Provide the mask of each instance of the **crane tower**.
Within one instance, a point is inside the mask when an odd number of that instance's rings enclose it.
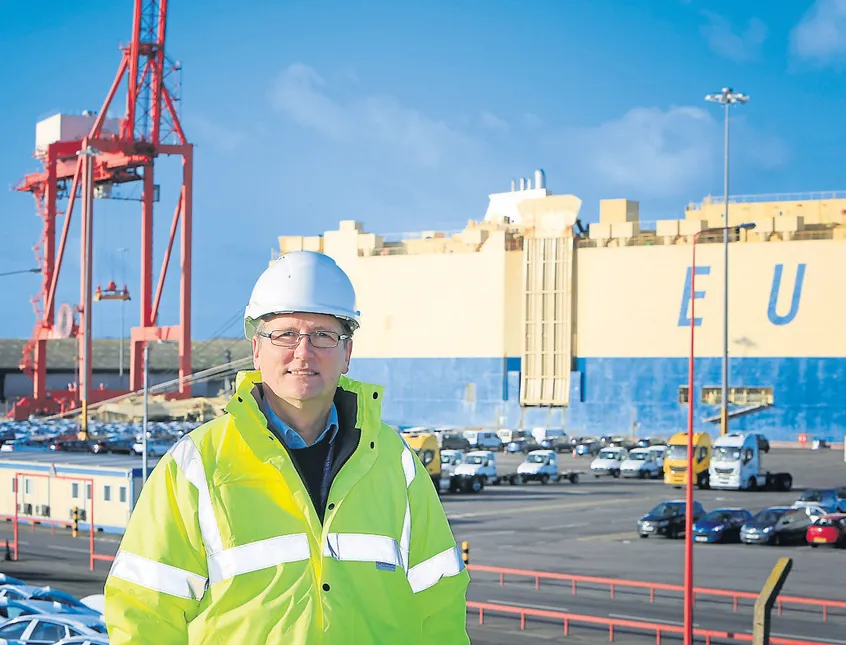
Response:
[[[34,248],[43,276],[39,293],[32,300],[36,316],[33,333],[23,352],[20,368],[33,379],[33,396],[17,401],[11,416],[25,419],[31,414],[55,413],[82,405],[84,420],[86,404],[110,397],[117,392],[91,389],[91,331],[93,220],[94,195],[108,196],[114,186],[131,182],[141,183],[140,252],[140,324],[130,331],[130,390],[142,389],[144,343],[157,340],[178,342],[180,387],[177,396],[190,397],[190,386],[183,381],[191,372],[191,275],[193,147],[186,139],[177,113],[179,66],[165,55],[168,0],[134,0],[132,36],[129,44],[121,47],[122,55],[116,76],[98,113],[79,116],[57,115],[39,123],[36,132],[36,153],[44,170],[27,176],[15,189],[33,194],[44,227],[39,241]],[[154,290],[153,269],[153,207],[157,197],[155,162],[160,155],[176,155],[182,158],[182,182],[170,229],[169,239]],[[81,202],[81,255],[80,302],[74,307],[57,307],[56,290],[76,201]],[[46,384],[47,340],[75,336],[79,342],[78,361],[79,387],[75,390],[48,392]],[[159,324],[159,305],[177,233],[181,260],[178,325]],[[125,111],[120,119],[106,119],[119,88],[125,85],[126,98]],[[58,200],[67,199],[64,214],[58,210]],[[57,247],[57,220],[62,224]]]

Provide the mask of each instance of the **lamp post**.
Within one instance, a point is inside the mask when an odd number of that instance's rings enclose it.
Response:
[[[695,286],[696,264],[696,243],[699,235],[722,231],[726,240],[730,230],[751,229],[755,227],[755,223],[745,223],[740,225],[709,228],[694,234],[692,246],[691,289],[689,312],[690,324],[690,338],[688,402],[687,456],[686,481],[685,522],[684,602],[684,645],[693,645],[693,541],[692,537],[693,519],[693,473],[694,459],[693,455],[694,411],[694,351],[695,329]]]
[[[724,178],[724,204],[725,208],[724,223],[724,299],[723,332],[722,376],[721,399],[721,435],[727,434],[728,430],[728,229],[730,224],[729,219],[729,109],[732,104],[737,103],[744,104],[749,100],[748,96],[738,92],[734,92],[731,88],[723,88],[719,94],[710,94],[705,97],[706,101],[721,103],[725,107]]]
[[[82,157],[82,251],[81,255],[82,261],[83,282],[81,295],[83,324],[81,338],[79,388],[81,403],[81,426],[79,436],[81,440],[88,440],[88,407],[91,385],[91,367],[92,301],[92,271],[93,257],[92,252],[93,196],[94,191],[93,170],[94,157],[100,152],[89,145],[85,139],[84,146],[77,154]]]

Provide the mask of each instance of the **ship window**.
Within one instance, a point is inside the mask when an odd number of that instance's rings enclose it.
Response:
[[[738,405],[742,406],[753,405],[773,405],[774,401],[773,391],[773,387],[731,387],[728,391],[728,399],[730,405]],[[718,386],[712,387],[703,387],[701,402],[706,405],[722,405],[722,389]]]
[[[679,387],[679,404],[684,405],[688,405],[688,395],[689,387],[685,385]]]

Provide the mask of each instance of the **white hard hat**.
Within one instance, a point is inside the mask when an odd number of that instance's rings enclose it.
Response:
[[[360,312],[356,308],[356,298],[354,288],[349,278],[333,259],[325,254],[309,251],[297,251],[284,254],[261,274],[254,287],[244,315],[244,334],[249,340],[254,336],[258,321],[264,316],[299,312],[331,315],[344,321],[354,330],[358,328]]]

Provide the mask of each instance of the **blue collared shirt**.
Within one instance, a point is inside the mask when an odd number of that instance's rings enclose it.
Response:
[[[309,446],[298,432],[297,432],[280,419],[269,404],[266,397],[262,397],[261,406],[262,411],[266,417],[270,426],[282,439],[287,448],[292,449],[301,449]],[[314,443],[317,443],[324,439],[328,433],[330,440],[334,439],[338,431],[338,414],[334,402],[331,407],[330,413],[326,427]]]

